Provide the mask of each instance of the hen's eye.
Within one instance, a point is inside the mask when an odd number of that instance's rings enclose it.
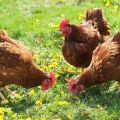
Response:
[[[76,85],[72,85],[74,86],[71,88],[75,89]]]
[[[51,80],[53,78],[49,77],[47,78]]]

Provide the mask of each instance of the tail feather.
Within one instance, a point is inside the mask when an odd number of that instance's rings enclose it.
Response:
[[[90,20],[93,20],[94,16],[93,18],[93,11],[91,10],[87,10],[85,20],[86,22]]]
[[[0,42],[7,42],[12,44],[16,46],[17,47],[19,47],[14,40],[13,40],[8,36],[7,31],[3,30],[0,30]]]
[[[112,41],[119,41],[120,43],[120,32],[119,32],[113,37]]]
[[[109,29],[110,29],[107,23],[103,17],[103,14],[101,9],[96,9],[92,10],[87,10],[86,15],[85,21],[93,20],[92,21],[92,25],[96,28],[97,28],[100,34],[104,36],[110,35]]]

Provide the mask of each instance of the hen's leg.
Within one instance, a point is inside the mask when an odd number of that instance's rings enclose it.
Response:
[[[12,97],[15,97],[16,96],[15,92],[13,92],[7,87],[9,86],[6,86],[2,89],[5,91]]]
[[[8,86],[3,87],[1,90],[2,91],[6,94],[9,95],[14,98],[16,95],[16,94],[9,89]],[[1,91],[0,93],[0,98],[3,100],[8,100],[6,98],[2,93]]]
[[[3,100],[7,100],[1,92],[0,93],[0,98]]]

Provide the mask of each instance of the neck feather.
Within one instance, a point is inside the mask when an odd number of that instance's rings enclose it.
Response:
[[[88,68],[82,73],[81,74],[78,78],[77,84],[81,84],[84,85],[85,88],[92,86],[97,84],[96,80],[97,82],[97,75],[93,69],[88,69]]]
[[[31,65],[31,66],[28,73],[27,78],[26,76],[25,82],[23,86],[27,88],[30,88],[35,87],[41,85],[44,80],[49,78],[46,74],[34,65]]]

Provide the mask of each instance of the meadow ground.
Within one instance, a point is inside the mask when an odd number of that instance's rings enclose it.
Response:
[[[120,4],[119,0],[87,0],[82,2],[75,0],[48,0],[48,4],[45,4],[45,0],[0,0],[0,29],[4,29],[7,30],[11,37],[20,41],[26,45],[34,54],[34,58],[37,65],[45,71],[48,72],[52,71],[56,72],[57,84],[51,89],[47,92],[42,92],[40,87],[34,88],[28,90],[14,85],[11,86],[11,89],[17,93],[16,98],[8,97],[8,101],[1,101],[0,108],[0,120],[4,117],[5,120],[120,120],[120,96],[117,95],[116,92],[118,88],[116,82],[111,82],[103,86],[96,87],[90,88],[78,95],[72,96],[69,92],[67,88],[67,80],[71,77],[78,76],[81,70],[75,68],[71,66],[63,59],[61,51],[61,47],[63,43],[61,36],[58,30],[58,26],[62,19],[66,18],[70,19],[72,23],[79,24],[83,20],[84,12],[88,9],[97,7],[102,9],[106,18],[110,25],[111,31],[113,35],[119,30],[120,26]]]

